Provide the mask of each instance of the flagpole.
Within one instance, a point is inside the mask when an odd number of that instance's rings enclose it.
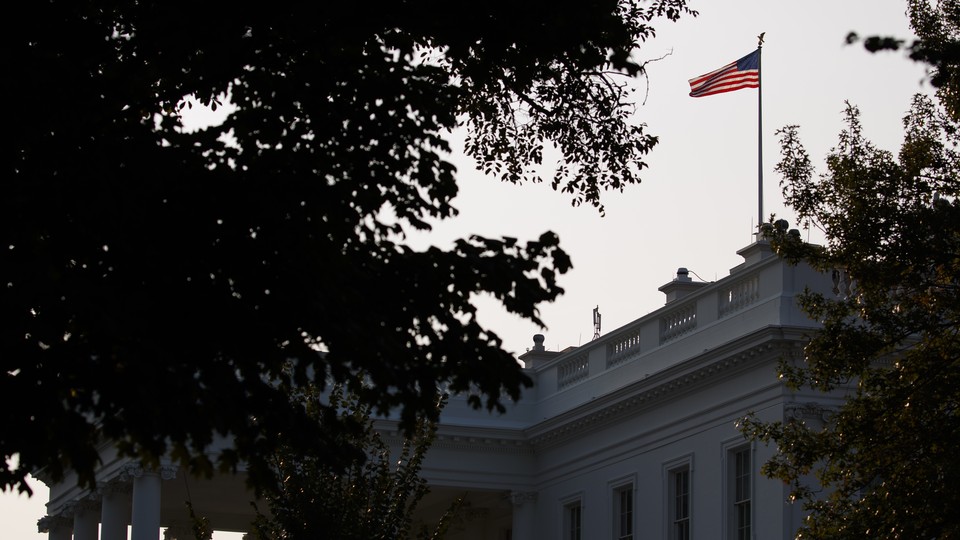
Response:
[[[758,46],[756,51],[720,68],[688,80],[691,90],[689,96],[697,98],[747,88],[758,88],[758,231],[764,222],[763,205],[762,122],[762,104],[760,58],[765,32],[758,35]]]
[[[761,53],[765,31],[758,36],[758,131],[758,227],[758,232],[764,223],[763,208],[763,175],[762,152],[762,76]]]

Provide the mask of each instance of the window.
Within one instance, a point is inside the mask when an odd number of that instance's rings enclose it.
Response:
[[[671,471],[669,500],[670,512],[670,540],[690,540],[690,471],[689,467],[685,467]]]
[[[664,521],[662,527],[662,537],[671,540],[689,540],[692,536],[692,515],[693,511],[692,502],[692,488],[694,464],[694,454],[690,453],[676,458],[663,464],[662,472],[664,501],[663,508]]]
[[[633,540],[634,497],[634,489],[633,484],[629,484],[618,487],[614,491],[614,505],[615,513],[614,538],[617,540]]]
[[[564,506],[564,538],[567,540],[581,540],[582,512],[582,503],[578,500],[573,502],[569,503]]]
[[[731,452],[731,471],[732,488],[731,493],[732,507],[731,532],[730,537],[737,540],[751,540],[751,468],[751,451],[749,447],[742,447]]]
[[[583,519],[585,507],[584,502],[584,492],[580,491],[568,495],[559,499],[561,512],[560,513],[561,520],[560,524],[561,536],[562,540],[581,540],[583,537]]]
[[[610,479],[607,483],[609,498],[606,507],[609,511],[610,527],[604,534],[609,534],[613,540],[634,540],[635,519],[636,487],[638,483],[637,472]]]

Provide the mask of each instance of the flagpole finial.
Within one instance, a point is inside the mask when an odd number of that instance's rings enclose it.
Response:
[[[758,48],[761,48],[763,44],[764,40],[765,32],[761,32],[758,37]]]

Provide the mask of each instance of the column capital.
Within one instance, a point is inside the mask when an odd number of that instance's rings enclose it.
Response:
[[[175,479],[178,471],[178,466],[173,464],[162,464],[159,468],[159,474],[162,480],[170,480]]]
[[[130,477],[121,472],[119,475],[112,478],[110,480],[98,482],[96,489],[100,496],[102,497],[115,494],[130,494],[132,491],[132,483]]]
[[[176,478],[178,467],[173,464],[161,464],[158,468],[144,467],[140,462],[129,462],[122,465],[118,479],[123,482],[127,482],[145,475],[157,475],[163,480],[170,480]]]
[[[72,530],[73,524],[72,518],[62,515],[56,515],[54,516],[49,515],[39,518],[37,522],[38,529],[38,533],[48,533],[59,530]]]
[[[537,492],[517,491],[511,491],[507,497],[513,505],[518,507],[523,505],[528,502],[535,502],[537,499]]]
[[[123,464],[120,470],[119,481],[124,482],[129,482],[136,478],[140,478],[149,472],[139,462],[128,462]]]
[[[66,518],[71,519],[77,515],[89,511],[98,511],[100,508],[100,498],[98,493],[94,492],[89,492],[81,497],[65,503],[61,508],[60,515]]]

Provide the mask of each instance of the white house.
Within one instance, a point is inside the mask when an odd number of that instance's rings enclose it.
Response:
[[[536,384],[501,417],[468,408],[465,398],[452,397],[443,413],[438,435],[423,468],[433,491],[420,508],[425,521],[442,511],[453,497],[465,495],[467,501],[450,536],[451,540],[614,539],[788,539],[801,523],[802,509],[787,502],[788,486],[760,475],[760,466],[774,450],[746,441],[735,428],[736,420],[751,412],[765,420],[801,418],[815,423],[837,403],[819,394],[794,394],[777,377],[778,362],[801,359],[804,339],[817,326],[799,310],[795,297],[807,287],[826,292],[832,285],[827,277],[802,265],[793,267],[776,257],[762,240],[739,251],[745,261],[714,283],[693,282],[682,267],[674,280],[659,288],[666,294],[665,306],[585,345],[560,352],[544,351],[543,336],[535,336],[532,349],[520,357]],[[134,540],[157,540],[163,527],[167,538],[187,539],[184,503],[188,493],[199,513],[209,517],[217,530],[245,531],[253,515],[240,475],[204,481],[178,475],[172,466],[149,472],[125,460],[108,459],[98,475],[102,488],[92,492],[79,490],[71,480],[52,486],[48,514],[39,525],[55,540],[94,540],[98,537],[105,540],[126,538],[126,524],[131,523]],[[379,427],[399,444],[393,423],[384,420]]]

